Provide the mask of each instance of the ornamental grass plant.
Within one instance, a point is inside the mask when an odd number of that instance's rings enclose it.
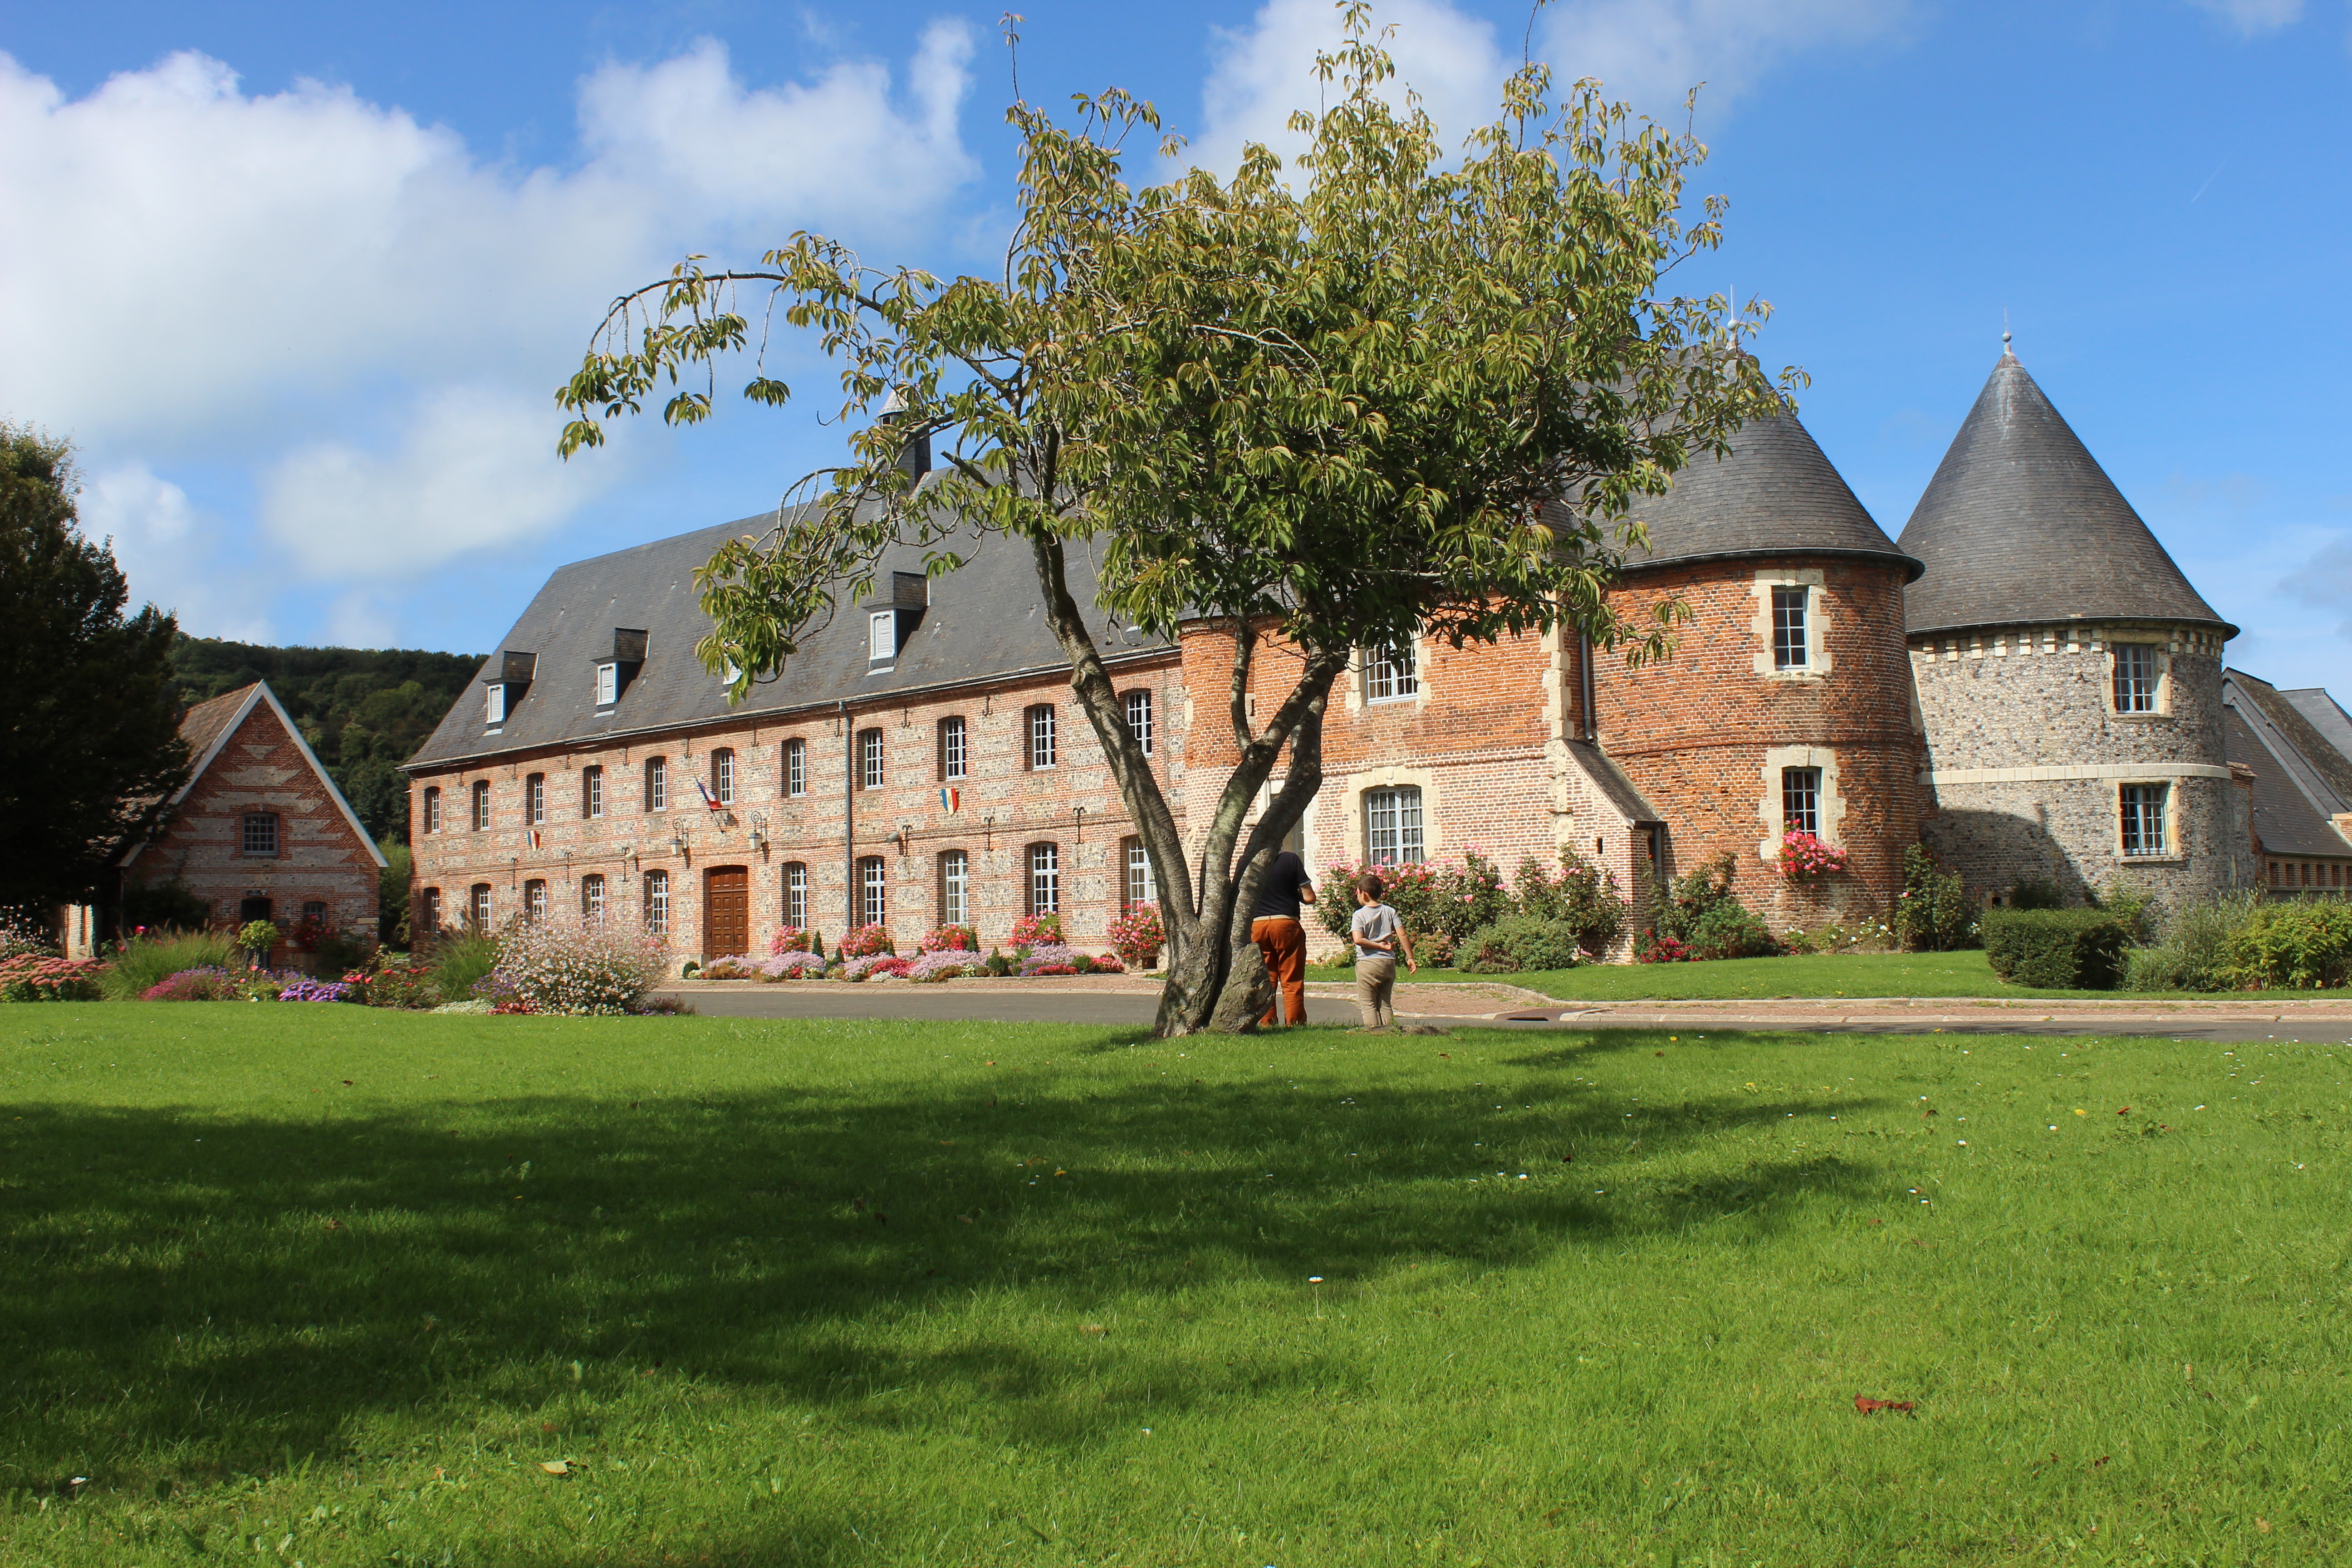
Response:
[[[243,955],[226,933],[203,931],[151,932],[135,936],[110,955],[99,983],[107,997],[115,1000],[139,999],[158,984],[181,972],[206,968],[226,970],[242,964]]]

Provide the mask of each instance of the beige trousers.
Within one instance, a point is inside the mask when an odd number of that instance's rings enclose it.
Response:
[[[1356,996],[1361,1027],[1393,1026],[1395,1020],[1392,1001],[1397,963],[1394,954],[1365,952],[1360,950],[1355,969]]]

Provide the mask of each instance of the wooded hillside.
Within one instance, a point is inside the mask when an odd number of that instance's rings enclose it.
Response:
[[[261,646],[183,636],[174,645],[172,657],[183,703],[192,705],[260,679],[267,680],[373,836],[407,841],[405,786],[397,766],[415,752],[479,669],[483,657],[425,651]]]

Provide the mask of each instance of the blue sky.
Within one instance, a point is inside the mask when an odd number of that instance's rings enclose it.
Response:
[[[803,226],[940,272],[987,269],[1005,232],[1011,152],[1000,112],[1012,89],[994,7],[735,4],[54,6],[8,2],[0,23],[0,415],[70,435],[83,452],[85,521],[116,538],[138,594],[177,609],[190,631],[267,640],[488,649],[554,563],[759,510],[840,443],[816,418],[829,377],[795,348],[785,372],[810,396],[782,413],[733,405],[697,432],[631,427],[605,452],[558,465],[551,400],[608,298],[691,249],[744,260]],[[1889,533],[1897,532],[1996,358],[2005,311],[2021,357],[2218,610],[2244,627],[2231,661],[2278,683],[2352,689],[2352,500],[2341,369],[2352,291],[2352,4],[2336,0],[1560,0],[1534,17],[1519,5],[1394,0],[1399,60],[1449,130],[1484,112],[1521,47],[1664,113],[1703,78],[1704,189],[1730,196],[1730,243],[1681,282],[1773,301],[1762,356],[1811,372],[1803,417]],[[1313,92],[1307,64],[1333,25],[1323,0],[1120,7],[1022,1],[1021,89],[1036,101],[1117,84],[1153,100],[1213,166]]]

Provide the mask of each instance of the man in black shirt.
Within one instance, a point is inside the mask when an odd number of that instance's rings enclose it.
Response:
[[[1301,900],[1311,906],[1317,896],[1298,853],[1285,849],[1276,856],[1262,885],[1253,913],[1252,936],[1278,990],[1278,1002],[1260,1022],[1269,1027],[1280,1021],[1297,1026],[1306,1023],[1305,985],[1305,934],[1301,918]]]

